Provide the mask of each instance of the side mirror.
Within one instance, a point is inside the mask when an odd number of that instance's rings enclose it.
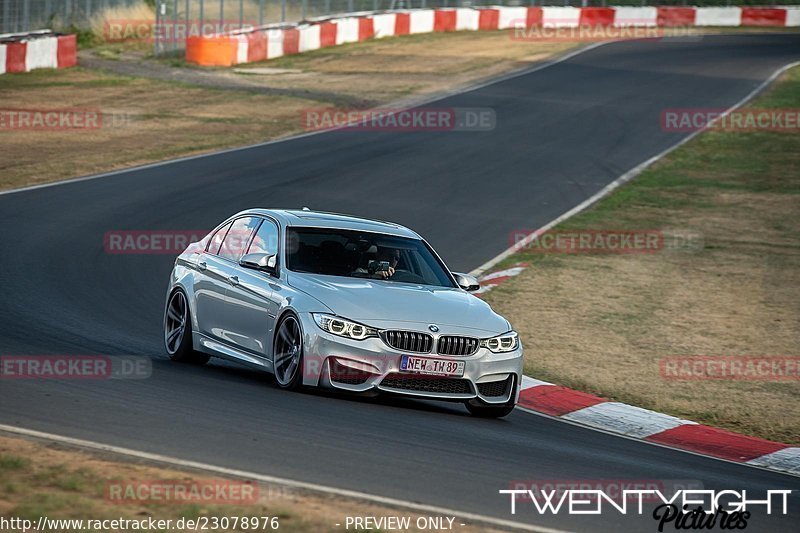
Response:
[[[469,292],[473,292],[480,289],[480,285],[476,278],[467,274],[452,272],[453,275],[459,287]]]
[[[265,253],[251,253],[245,255],[240,259],[239,264],[243,267],[264,271],[271,274],[275,274],[276,270],[276,255]]]

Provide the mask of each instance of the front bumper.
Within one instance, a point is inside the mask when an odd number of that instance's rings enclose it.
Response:
[[[304,327],[304,385],[328,387],[353,392],[381,391],[413,397],[457,401],[477,400],[487,404],[504,404],[510,401],[517,403],[522,373],[523,349],[521,344],[514,352],[494,353],[485,348],[480,348],[471,356],[446,356],[433,353],[418,353],[397,351],[378,337],[357,341],[330,334],[317,327],[312,318]],[[460,377],[443,377],[405,372],[400,369],[400,360],[403,355],[453,361],[464,361],[464,374]]]

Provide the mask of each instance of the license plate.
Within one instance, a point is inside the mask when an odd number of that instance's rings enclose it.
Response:
[[[409,356],[402,356],[400,363],[400,369],[403,371],[429,375],[448,376],[455,376],[460,377],[464,375],[465,361],[457,361],[425,358]]]

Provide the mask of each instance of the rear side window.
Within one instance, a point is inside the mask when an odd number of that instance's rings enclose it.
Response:
[[[242,217],[234,221],[223,242],[218,255],[228,260],[238,261],[244,253],[250,241],[252,235],[261,220],[257,217]]]
[[[216,255],[219,253],[223,240],[228,230],[231,226],[231,222],[223,226],[216,231],[210,238],[207,246],[206,251],[211,254]]]

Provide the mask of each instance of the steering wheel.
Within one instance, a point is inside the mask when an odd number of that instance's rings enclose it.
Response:
[[[407,270],[403,269],[396,269],[394,275],[389,278],[389,280],[400,282],[413,283],[418,283],[425,284],[426,282],[424,278]]]

